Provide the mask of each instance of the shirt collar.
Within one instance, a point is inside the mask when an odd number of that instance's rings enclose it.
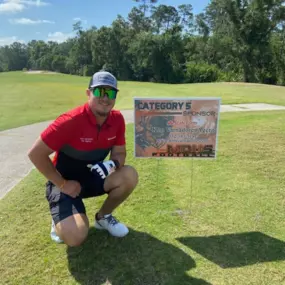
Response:
[[[85,105],[85,109],[89,119],[90,120],[92,124],[97,125],[97,122],[96,118],[91,109],[88,102]],[[111,119],[111,114],[109,114],[107,118],[103,124],[103,125],[107,125],[111,126],[113,124],[111,123],[112,117]]]

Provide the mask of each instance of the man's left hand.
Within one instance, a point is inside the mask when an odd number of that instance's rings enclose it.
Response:
[[[109,161],[101,162],[100,162],[94,165],[89,165],[90,171],[97,176],[98,176],[102,179],[104,179],[116,170],[117,166],[115,162],[112,160],[107,160]]]

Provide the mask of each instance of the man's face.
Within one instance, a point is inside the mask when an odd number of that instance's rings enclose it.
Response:
[[[93,89],[89,90],[88,88],[86,92],[89,98],[89,104],[92,111],[95,115],[98,115],[104,117],[108,116],[109,112],[111,111],[115,104],[115,99],[113,99],[114,90],[112,93],[112,88],[111,88],[107,86],[101,86],[96,88],[96,90]]]

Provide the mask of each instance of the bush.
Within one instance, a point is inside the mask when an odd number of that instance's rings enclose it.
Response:
[[[278,78],[275,70],[273,70],[273,68],[270,70],[268,70],[264,68],[264,69],[259,70],[258,75],[258,76],[260,83],[274,85],[276,85],[278,81]]]
[[[185,83],[195,83],[210,82],[214,82],[218,80],[220,71],[215,65],[211,65],[204,63],[186,63],[186,68]]]
[[[277,85],[284,86],[285,86],[285,72],[281,73],[283,72],[281,72],[278,78]]]
[[[223,82],[243,82],[243,74],[231,71],[229,72],[220,71],[219,74],[218,81]]]

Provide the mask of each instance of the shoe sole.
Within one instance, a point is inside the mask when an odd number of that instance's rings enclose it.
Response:
[[[101,230],[105,230],[102,226],[97,223],[95,223],[95,228]]]
[[[51,240],[56,243],[59,244],[63,243],[64,241],[60,239],[55,239],[51,237]]]
[[[97,223],[96,222],[94,227],[99,230],[106,230],[111,236],[116,237],[125,237],[129,232],[129,230],[126,234],[122,235],[114,235],[110,233],[107,229],[103,228],[100,224]]]

